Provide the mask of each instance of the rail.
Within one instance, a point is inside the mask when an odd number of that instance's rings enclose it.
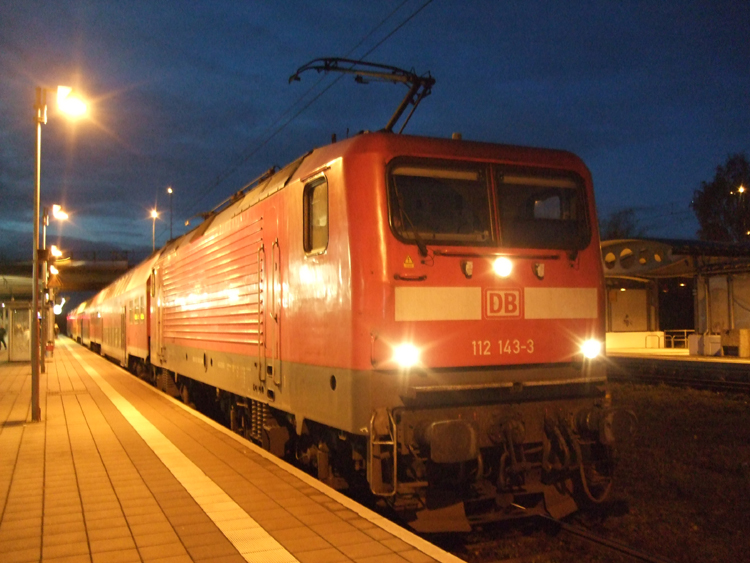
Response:
[[[693,359],[609,356],[608,380],[613,381],[648,384],[660,384],[719,392],[738,393],[750,393],[750,363],[741,359],[724,359],[720,361],[697,361]]]
[[[540,517],[558,528],[562,532],[578,540],[605,550],[611,553],[616,553],[622,556],[625,556],[634,561],[649,563],[671,563],[671,560],[658,556],[647,554],[637,550],[617,541],[613,540],[594,534],[583,528],[566,523],[548,516],[540,516]]]

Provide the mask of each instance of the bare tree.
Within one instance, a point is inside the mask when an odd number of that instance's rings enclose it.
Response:
[[[602,240],[612,240],[634,238],[639,238],[645,236],[645,230],[639,227],[634,208],[626,208],[610,214],[605,218],[600,221],[600,236]]]
[[[701,189],[695,190],[691,206],[699,222],[698,237],[702,240],[742,242],[750,242],[750,164],[744,154],[739,153],[729,156],[724,164],[718,166],[713,180],[709,182],[701,182]]]

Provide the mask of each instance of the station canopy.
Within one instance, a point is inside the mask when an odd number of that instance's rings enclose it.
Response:
[[[601,249],[605,278],[620,278],[644,281],[663,278],[690,277],[705,275],[750,272],[750,244],[689,240],[661,239],[623,239],[601,241]]]

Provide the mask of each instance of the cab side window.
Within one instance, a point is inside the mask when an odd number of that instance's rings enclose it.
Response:
[[[328,221],[328,186],[325,178],[319,178],[306,185],[303,194],[303,227],[304,231],[303,240],[304,249],[307,254],[319,254],[324,252],[328,245],[329,236]]]

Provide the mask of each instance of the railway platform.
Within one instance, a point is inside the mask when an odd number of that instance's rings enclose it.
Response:
[[[324,485],[211,420],[149,386],[112,363],[62,336],[40,379],[41,422],[30,421],[31,376],[29,363],[7,363],[7,354],[0,358],[0,556],[2,563],[49,562],[168,563],[201,562],[333,563],[347,561],[362,563],[457,563],[461,560]]]
[[[641,348],[607,349],[608,371],[608,378],[612,380],[640,382],[660,382],[708,389],[746,392],[750,391],[750,359],[729,356],[690,356],[687,349]]]

